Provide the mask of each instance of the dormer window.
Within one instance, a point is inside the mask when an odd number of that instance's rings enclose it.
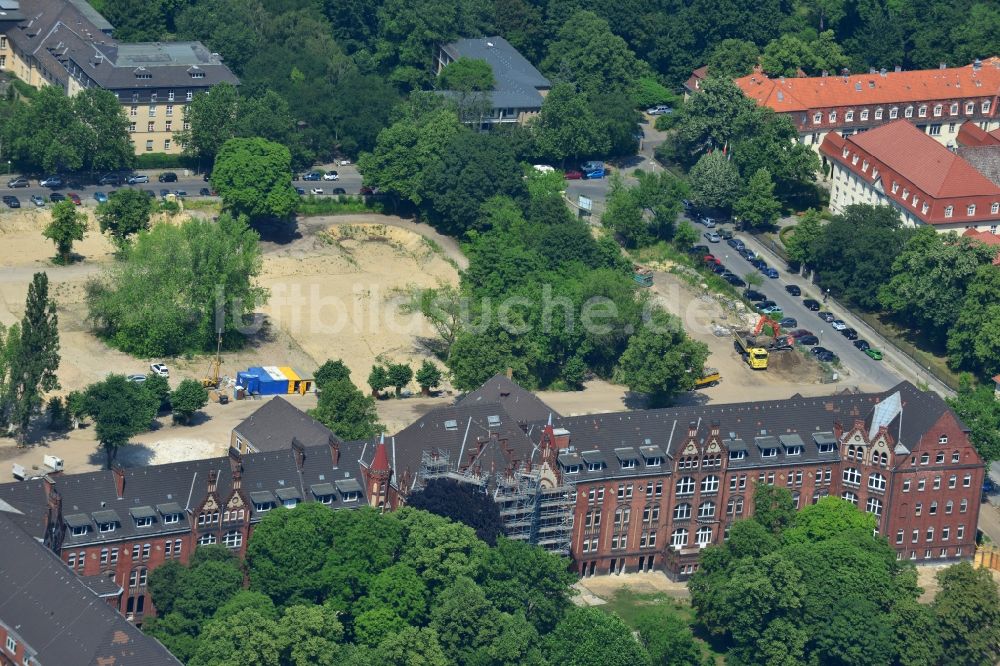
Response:
[[[944,217],[947,218],[951,218],[953,215],[953,206],[950,205],[945,207],[944,212]]]
[[[135,519],[136,527],[139,528],[148,527],[153,524],[153,519],[150,517],[141,517]]]
[[[194,72],[190,72],[190,74],[191,78],[196,79],[201,79],[205,78],[205,73],[201,71],[196,71]]]
[[[174,524],[178,523],[180,518],[179,514],[172,513],[163,516],[163,520],[164,524]]]
[[[89,531],[89,526],[84,525],[82,526],[76,526],[72,528],[72,532],[73,536],[82,536],[86,535]]]
[[[953,102],[950,106],[949,111],[950,115],[954,116],[958,114],[959,110],[959,105],[957,102]]]
[[[892,107],[889,112],[889,118],[892,119],[896,119],[898,116],[898,107]]]
[[[923,118],[927,116],[927,106],[925,105],[921,105],[918,109],[918,117]]]
[[[776,457],[778,452],[777,448],[765,448],[761,450],[761,457],[766,458],[772,457]]]
[[[821,112],[818,112],[814,114],[813,118],[813,122],[814,124],[818,124],[822,122],[822,116]]]
[[[947,444],[949,440],[947,435],[943,434],[939,436],[939,444],[943,444],[941,445]]]
[[[108,523],[101,523],[98,525],[100,533],[109,533],[115,531],[116,525],[113,521]]]
[[[360,496],[360,493],[356,491],[351,491],[343,493],[341,498],[343,502],[357,502]]]
[[[991,106],[991,102],[988,100],[984,100],[981,105],[981,110],[983,114],[988,114],[990,110]]]
[[[893,181],[891,190],[893,194],[896,194],[899,188],[899,187],[898,183],[894,182]]]
[[[854,111],[852,110],[848,110],[850,111],[845,112],[845,122],[852,122],[854,118]]]
[[[267,512],[273,507],[272,503],[268,502],[262,503],[254,503],[254,510],[259,513]]]
[[[601,462],[591,462],[587,464],[588,472],[596,472],[601,470],[603,466]]]
[[[921,210],[922,214],[927,214],[929,210],[929,206],[926,202],[922,205]]]
[[[871,175],[873,179],[878,178],[879,174],[879,172],[877,168],[873,168],[872,173]]]
[[[904,188],[902,192],[902,196],[901,197],[904,201],[908,199],[909,197],[909,192],[907,188]]]
[[[859,156],[857,154],[853,154],[851,162],[853,166],[857,164],[859,160]]]
[[[913,114],[913,108],[912,106],[908,106],[905,110],[904,115],[907,118],[912,118]]]
[[[874,116],[876,120],[881,120],[883,117],[883,109],[878,107],[875,111],[875,116]]]
[[[576,464],[570,464],[565,467],[565,473],[570,474],[578,474],[580,470],[580,465]]]
[[[991,214],[995,215],[999,213],[1000,213],[1000,202],[993,202],[991,206]]]
[[[842,152],[843,159],[848,157],[850,152],[849,148],[845,148]]]
[[[862,164],[862,170],[863,172],[867,172],[869,166],[869,162],[868,160],[864,160]]]
[[[866,108],[860,112],[860,120],[863,121],[867,121],[869,118],[869,112]]]
[[[746,452],[745,450],[737,450],[729,452],[729,460],[741,460],[745,458]]]
[[[970,204],[967,208],[967,215],[970,216],[974,216],[976,212],[976,205],[974,204]]]
[[[829,443],[819,444],[818,449],[819,453],[830,453],[835,452],[836,448],[835,444]]]
[[[801,455],[802,451],[802,446],[790,446],[786,448],[786,455],[791,456],[796,456]]]
[[[626,459],[620,461],[621,467],[623,469],[631,469],[636,467],[636,460],[632,459]]]
[[[974,102],[968,102],[965,107],[965,113],[968,114],[973,114],[975,109],[975,105]]]
[[[830,111],[828,116],[829,120],[829,122],[833,123],[837,121],[837,112],[835,111]]]
[[[298,499],[294,498],[283,500],[283,507],[288,508],[295,508],[298,503]]]
[[[647,467],[658,467],[662,465],[662,459],[658,456],[656,456],[651,458],[647,458],[645,462]]]
[[[943,111],[943,105],[939,104],[938,104],[934,106],[933,113],[935,117],[939,117],[942,115]]]

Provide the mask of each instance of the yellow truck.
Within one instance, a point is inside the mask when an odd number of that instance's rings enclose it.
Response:
[[[696,378],[694,388],[699,389],[707,387],[716,386],[721,379],[721,375],[718,369],[706,367],[700,377]]]
[[[746,363],[753,369],[767,369],[768,365],[769,352],[765,345],[769,343],[759,341],[755,335],[749,330],[737,330],[733,332],[734,346],[737,352],[740,353]]]

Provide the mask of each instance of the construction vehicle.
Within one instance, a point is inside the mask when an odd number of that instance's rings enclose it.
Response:
[[[218,334],[217,343],[217,351],[215,356],[211,361],[208,375],[202,378],[201,383],[203,387],[209,389],[209,396],[212,402],[217,402],[221,404],[228,404],[228,395],[219,389],[220,382],[221,360],[221,353],[222,331],[220,330]]]
[[[771,352],[785,351],[793,348],[794,340],[789,336],[782,334],[780,324],[772,318],[762,314],[753,330],[737,330],[733,332],[735,349],[743,356],[746,363],[753,369],[767,369],[769,356]],[[770,327],[770,333],[762,335],[765,327]]]
[[[721,375],[718,369],[706,367],[698,378],[695,379],[694,389],[698,389],[717,385],[721,379]]]
[[[653,272],[649,269],[636,264],[634,267],[633,277],[635,282],[642,287],[653,287]]]

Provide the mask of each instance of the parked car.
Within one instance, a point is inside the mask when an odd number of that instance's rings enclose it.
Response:
[[[767,300],[766,295],[761,292],[752,289],[748,289],[743,292],[743,296],[752,302],[759,301],[763,301]]]
[[[199,191],[199,196],[211,196],[211,191],[207,188],[200,188]]]
[[[721,260],[711,254],[707,254],[703,257],[703,261],[707,264],[722,264]]]
[[[39,183],[40,186],[52,189],[55,189],[63,187],[64,181],[61,176],[53,175],[54,176],[49,176],[41,180]]]
[[[657,105],[657,106],[647,109],[647,114],[655,116],[658,115],[663,115],[667,114],[672,113],[673,109],[666,105]]]
[[[734,275],[724,276],[725,280],[735,287],[742,287],[746,286],[746,282],[740,277],[733,274]]]
[[[144,184],[149,183],[149,176],[144,174],[134,174],[127,179],[127,183],[131,185],[140,184]]]
[[[796,337],[796,341],[800,344],[805,346],[809,346],[818,345],[820,339],[814,335],[804,335],[797,338]]]
[[[816,356],[819,361],[829,363],[839,362],[839,357],[833,352],[827,350],[823,353],[817,354]]]
[[[82,206],[82,200],[78,194],[74,192],[69,192],[66,196],[69,200],[73,202],[77,206]]]
[[[329,171],[324,173],[322,177],[323,181],[335,181],[339,180],[339,173],[336,171]]]
[[[310,188],[310,194],[313,195],[322,195],[323,193],[323,188],[317,187],[312,187],[314,188]]]
[[[855,340],[858,338],[858,334],[856,330],[852,328],[847,328],[841,331],[841,333],[843,336],[849,340]]]
[[[813,311],[819,311],[822,305],[814,299],[808,298],[803,300],[803,304],[808,310]]]
[[[13,209],[21,207],[19,199],[16,196],[10,195],[3,196],[3,201],[8,207]]]
[[[98,191],[94,193],[94,198],[99,204],[108,202],[108,196],[104,192]]]
[[[333,188],[332,193],[332,194],[337,195],[346,195],[346,191],[344,188],[338,187],[337,188]]]
[[[122,184],[122,178],[120,174],[114,173],[108,173],[101,176],[98,180],[98,185],[114,185],[118,186]]]
[[[780,276],[776,268],[770,267],[765,267],[761,269],[761,272],[769,278],[776,279]]]
[[[30,197],[31,202],[37,207],[41,207],[45,206],[45,200],[42,196],[35,194]]]
[[[541,164],[533,165],[534,170],[544,174],[551,173],[555,172],[555,168],[549,165]]]
[[[165,172],[158,175],[158,181],[162,183],[173,182],[177,182],[178,178],[176,172]]]
[[[346,158],[341,159],[337,161],[338,166],[346,166],[351,164],[351,160]]]
[[[708,246],[704,245],[695,245],[691,247],[690,252],[697,255],[699,254],[703,255],[709,252]]]
[[[161,198],[165,198],[171,193],[170,190],[166,189],[160,189],[159,191],[159,195]]]
[[[796,318],[792,317],[787,317],[782,319],[779,323],[782,328],[791,329],[796,328],[798,324]]]
[[[714,273],[719,274],[727,273],[728,269],[720,262],[711,266],[711,269]]]
[[[830,312],[824,311],[818,313],[818,317],[824,321],[829,323],[834,321],[836,317]]]
[[[773,300],[767,299],[756,303],[755,307],[759,310],[763,308],[769,308],[776,307],[776,303]]]
[[[296,185],[295,190],[299,195],[304,195],[306,194],[306,190],[301,187],[297,186]]]
[[[728,241],[734,239],[734,233],[732,229],[727,228],[723,228],[718,231],[721,238]]]
[[[751,261],[756,258],[755,253],[749,249],[745,248],[740,251],[740,255],[744,257],[747,261]]]
[[[301,178],[304,181],[318,181],[322,179],[322,174],[317,171],[311,171],[302,175]]]
[[[792,284],[785,286],[786,292],[794,296],[801,296],[801,290],[799,286]]]
[[[25,188],[30,186],[30,182],[28,178],[20,176],[10,179],[7,183],[8,188]]]
[[[60,202],[65,200],[66,198],[62,193],[54,192],[49,195],[49,200],[54,203]]]
[[[727,240],[727,244],[739,251],[745,249],[745,246],[742,240],[731,238]]]
[[[173,194],[178,197],[182,197],[187,196],[187,192],[184,190],[178,190],[173,190]]]
[[[817,346],[810,350],[811,354],[817,355],[823,353],[828,353],[831,351],[821,346]]]
[[[131,374],[126,377],[128,381],[138,384],[141,384],[145,382],[147,378],[145,375],[136,373],[137,374]]]
[[[152,373],[162,377],[169,377],[169,371],[167,366],[162,363],[157,363],[155,362],[150,364],[149,368]]]
[[[715,227],[716,225],[715,221],[710,217],[706,216],[702,216],[700,219],[700,223],[710,229]]]
[[[858,339],[853,342],[854,346],[860,351],[864,352],[871,348],[870,343],[863,339]]]
[[[842,320],[838,319],[833,319],[835,320],[830,321],[832,328],[838,331],[845,331],[848,327],[846,323]]]
[[[760,313],[769,315],[782,312],[781,307],[777,305],[774,305],[766,307],[758,307],[758,310]]]
[[[569,180],[578,180],[583,179],[584,175],[581,171],[575,170],[569,170],[564,173],[564,179]]]
[[[705,238],[711,243],[718,243],[721,241],[721,237],[715,232],[710,231],[703,234],[704,238]]]
[[[791,337],[796,338],[806,336],[813,335],[813,333],[807,329],[797,329],[788,333]]]

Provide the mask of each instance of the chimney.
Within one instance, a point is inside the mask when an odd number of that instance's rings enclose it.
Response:
[[[305,448],[301,441],[294,437],[293,436],[291,444],[292,451],[296,462],[296,467],[299,472],[303,471],[305,459]]]
[[[55,487],[55,483],[50,476],[47,474],[43,476],[43,485],[48,507],[53,513],[55,515],[61,507],[61,496]]]
[[[115,463],[112,468],[113,475],[116,489],[117,499],[122,500],[124,497],[125,482],[124,469],[120,464]]]
[[[689,432],[688,437],[694,439],[697,435],[697,422],[691,421],[689,424]]]
[[[242,455],[239,450],[231,446],[228,450],[228,456],[232,473],[241,472],[243,468],[242,463]]]
[[[507,379],[512,380],[513,371],[512,367],[507,367],[505,373]]]
[[[334,468],[338,467],[339,463],[340,453],[340,441],[336,436],[331,436],[328,443],[331,451],[331,455]]]
[[[570,432],[564,429],[559,429],[553,432],[553,444],[557,450],[563,450],[568,448],[570,443]]]
[[[218,474],[217,470],[212,469],[208,471],[207,488],[207,492],[210,494],[215,493],[217,488],[217,480]]]
[[[720,432],[720,425],[718,421],[712,421],[711,426],[710,433],[712,437],[718,437]]]
[[[886,77],[887,73],[887,69],[883,67],[884,68],[881,68],[879,72],[882,77]]]
[[[232,485],[234,491],[239,491],[241,488],[241,477],[242,475],[240,469],[234,469],[232,475]]]
[[[900,65],[896,65],[894,68],[894,72],[896,73],[900,73],[901,71],[901,67]]]

